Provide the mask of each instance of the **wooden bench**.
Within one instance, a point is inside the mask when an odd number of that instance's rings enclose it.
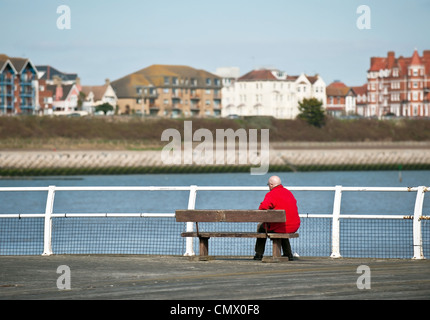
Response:
[[[297,238],[300,234],[296,233],[275,233],[243,232],[200,232],[198,226],[198,222],[257,222],[261,223],[270,222],[286,222],[285,210],[176,210],[176,222],[195,222],[196,226],[196,232],[186,232],[180,233],[182,237],[199,237],[199,251],[200,257],[207,257],[209,252],[208,247],[208,240],[213,237],[251,238],[269,238],[273,243],[273,258],[277,258],[281,256],[281,239]]]

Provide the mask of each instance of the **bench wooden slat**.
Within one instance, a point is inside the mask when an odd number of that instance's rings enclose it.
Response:
[[[286,222],[285,212],[284,210],[176,210],[175,214],[177,222]]]
[[[183,237],[198,237],[202,238],[221,237],[245,238],[265,238],[267,237],[271,239],[294,238],[300,237],[298,233],[268,233],[266,237],[266,233],[246,232],[198,232],[200,233],[194,232],[184,232],[180,234]]]

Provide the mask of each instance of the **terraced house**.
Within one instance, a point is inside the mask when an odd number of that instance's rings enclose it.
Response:
[[[10,57],[4,54],[0,54],[0,114],[34,114],[38,105],[38,92],[37,69],[29,59],[16,57]]]
[[[364,116],[375,116],[380,117],[386,115],[390,115],[413,117],[430,117],[430,50],[424,50],[422,56],[419,56],[418,51],[414,50],[412,57],[405,57],[401,56],[396,59],[394,51],[388,52],[387,57],[371,57],[370,68],[367,73],[368,81],[368,95],[367,104]]]
[[[221,91],[222,85],[220,77],[209,72],[192,68],[188,66],[172,65],[152,65],[148,67],[111,82],[118,98],[119,114],[141,114],[145,116],[177,117],[181,116],[210,117],[216,117],[221,115]]]
[[[325,109],[326,103],[326,85],[322,78],[318,75],[312,76],[308,76],[303,73],[299,76],[295,75],[287,75],[287,73],[276,69],[267,69],[263,68],[253,70],[233,81],[224,87],[222,92],[223,98],[223,116],[271,116],[282,119],[293,119],[299,114],[298,103],[304,99],[315,98],[321,101]]]

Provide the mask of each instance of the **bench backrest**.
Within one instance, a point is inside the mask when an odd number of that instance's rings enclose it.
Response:
[[[286,222],[285,210],[176,210],[176,221],[179,222]]]

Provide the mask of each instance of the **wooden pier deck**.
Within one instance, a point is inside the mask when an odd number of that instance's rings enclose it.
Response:
[[[213,260],[205,261],[179,256],[95,255],[55,255],[51,256],[0,256],[0,300],[31,300],[72,299],[86,300],[95,299],[190,300],[264,300],[317,299],[333,300],[344,299],[352,300],[371,299],[430,299],[430,260],[424,260],[343,258],[337,259],[326,257],[302,257],[294,261],[283,260],[277,263],[255,261],[250,257],[217,257]],[[66,273],[57,273],[57,268],[64,265],[70,267],[70,290],[60,290],[57,286],[57,280]],[[356,282],[363,273],[357,273],[358,266],[368,266],[370,273],[370,289],[359,289]],[[172,302],[172,306],[178,305]]]

